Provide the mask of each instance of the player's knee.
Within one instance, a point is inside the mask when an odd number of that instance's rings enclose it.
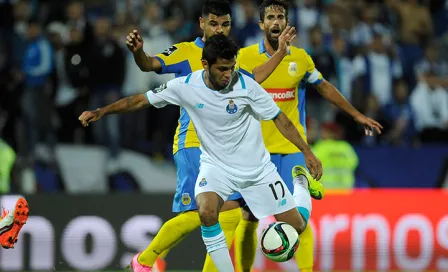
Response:
[[[298,221],[293,227],[295,228],[299,235],[305,231],[307,224],[307,223],[303,216],[301,214]]]
[[[215,225],[218,221],[219,210],[220,210],[223,204],[223,200],[214,192],[204,192],[196,196],[197,206],[198,204],[198,210],[201,222],[203,226],[210,226]]]
[[[250,207],[244,206],[241,208],[242,212],[242,216],[243,220],[249,221],[252,222],[258,222],[258,220],[253,214],[249,208]]]
[[[307,224],[306,220],[305,220],[301,214],[299,214],[299,216],[293,220],[289,221],[291,222],[286,222],[288,223],[297,231],[299,235],[305,231]],[[281,219],[280,221],[282,221]]]
[[[216,207],[213,207],[206,205],[204,205],[199,208],[199,214],[201,222],[203,226],[211,226],[215,225],[218,221],[218,209],[217,211]]]

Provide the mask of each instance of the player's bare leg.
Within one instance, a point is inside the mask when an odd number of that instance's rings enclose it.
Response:
[[[234,270],[229,251],[226,243],[226,239],[218,221],[219,212],[224,203],[223,199],[216,193],[212,192],[204,192],[196,195],[196,201],[198,206],[198,210],[201,222],[201,227],[202,237],[207,249],[207,251],[219,272],[232,272]]]
[[[3,248],[13,248],[16,242],[21,229],[26,222],[28,218],[29,213],[29,209],[27,201],[23,198],[19,198],[16,203],[15,208],[11,211],[4,210],[2,213],[0,223],[0,243]]]
[[[295,228],[299,235],[306,229],[306,224],[307,226],[306,219],[299,212],[297,208],[294,208],[282,213],[274,215],[277,221],[284,222],[290,224],[291,226]]]
[[[227,247],[230,248],[232,244],[235,234],[235,232],[241,221],[242,216],[240,206],[240,202],[237,200],[227,200],[224,204],[219,215],[219,222],[224,233],[226,240]],[[209,254],[207,254],[202,271],[205,272],[216,272],[218,271],[211,258]]]

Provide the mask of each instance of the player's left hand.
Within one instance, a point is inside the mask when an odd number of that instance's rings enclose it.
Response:
[[[374,120],[365,116],[366,115],[361,115],[357,117],[356,116],[355,121],[363,125],[365,130],[365,134],[368,136],[373,136],[373,132],[374,130],[379,134],[383,133],[382,132],[383,127],[381,124]]]
[[[282,52],[286,54],[288,52],[290,44],[296,37],[296,31],[295,27],[292,27],[288,25],[283,31],[279,37],[278,40],[279,44],[278,49],[279,52]]]
[[[310,152],[303,152],[303,154],[305,158],[306,165],[312,177],[317,181],[321,179],[323,172],[322,164],[320,160],[315,156],[313,152],[309,151]]]
[[[90,124],[89,123],[98,121],[104,114],[100,109],[98,109],[94,111],[84,111],[78,118],[81,123],[84,127],[86,127]]]

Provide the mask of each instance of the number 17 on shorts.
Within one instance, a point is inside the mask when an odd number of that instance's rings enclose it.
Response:
[[[277,171],[273,171],[264,178],[254,185],[240,190],[240,192],[245,201],[255,216],[259,219],[273,215],[282,213],[292,209],[297,208],[293,197]]]

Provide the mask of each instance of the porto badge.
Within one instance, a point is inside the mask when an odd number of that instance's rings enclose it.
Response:
[[[238,111],[238,107],[237,106],[232,99],[230,99],[228,105],[226,106],[226,110],[229,114],[233,114],[237,112]]]

